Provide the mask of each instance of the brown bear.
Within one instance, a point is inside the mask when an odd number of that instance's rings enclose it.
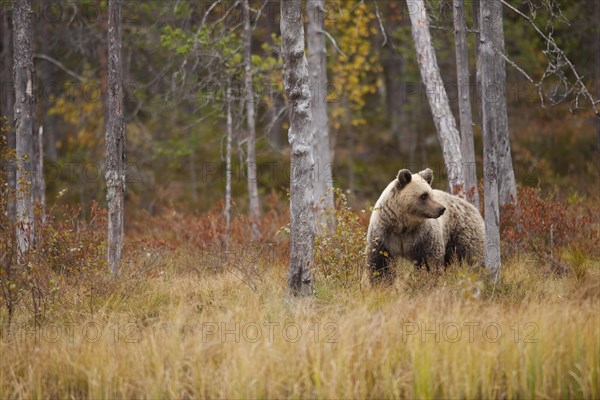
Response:
[[[413,175],[408,169],[401,169],[396,178],[386,188],[377,201],[371,216],[367,236],[367,264],[372,282],[377,282],[383,278],[393,276],[389,266],[390,261],[397,257],[403,257],[412,261],[418,267],[443,267],[455,260],[459,261],[463,260],[470,263],[481,263],[483,259],[485,234],[484,222],[478,210],[465,200],[445,192],[431,188],[433,173],[430,168]]]

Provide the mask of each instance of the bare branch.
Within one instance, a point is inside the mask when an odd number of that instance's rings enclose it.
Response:
[[[499,53],[504,59],[507,62],[517,70],[529,81],[534,84],[535,84],[534,80],[520,67],[513,61],[507,57],[504,53],[500,52]],[[537,83],[536,86],[538,86]]]
[[[545,107],[544,102],[544,98],[543,93],[541,87],[541,82],[536,83],[527,73],[512,60],[507,57],[504,53],[500,52],[499,53],[503,59],[519,72],[530,82],[536,87],[538,94],[540,98],[542,107]]]
[[[346,57],[348,56],[338,47],[337,43],[333,37],[326,31],[322,30],[319,30],[318,33],[324,34],[331,42],[337,52]]]
[[[262,14],[262,12],[265,7],[269,1],[270,0],[264,0],[264,1],[261,6],[256,12],[256,14],[255,21],[252,27],[253,32],[256,28]]]
[[[570,89],[566,90],[564,98],[569,94],[575,91],[575,108],[579,108],[579,97],[583,96],[588,99],[596,115],[600,117],[600,113],[596,105],[597,102],[590,93],[584,83],[581,77],[572,63],[567,57],[563,50],[559,48],[551,34],[545,34],[535,23],[533,19],[508,3],[504,0],[499,0],[502,4],[526,20],[532,26],[539,36],[545,40],[547,45],[546,51],[543,51],[545,55],[550,58],[554,56],[556,59],[556,65],[551,62],[538,84],[540,87],[544,79],[550,75],[557,75],[562,82],[568,87],[568,82],[560,70],[564,65],[568,66],[575,78],[575,82]],[[558,18],[565,20],[559,8]],[[556,16],[552,8],[550,10],[552,17]],[[552,5],[556,5],[554,2]]]
[[[387,41],[387,37],[383,23],[380,11],[378,5],[377,0],[373,0],[373,1],[375,5],[376,15],[379,25],[382,34],[384,39],[381,45],[383,47],[386,45]]]
[[[226,12],[214,25],[215,27],[227,19],[229,15],[241,2],[240,0],[236,0],[235,2]]]
[[[50,56],[43,54],[35,54],[34,57],[35,58],[47,61],[53,64],[58,67],[66,73],[72,77],[83,83],[87,81],[87,79],[66,67],[66,66],[59,61]]]
[[[210,13],[221,1],[222,0],[217,0],[208,8],[203,17],[200,27],[204,26],[207,18]]]

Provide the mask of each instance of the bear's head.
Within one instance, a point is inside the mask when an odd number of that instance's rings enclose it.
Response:
[[[398,215],[403,217],[404,221],[409,224],[418,223],[424,219],[433,218],[438,218],[445,213],[445,207],[435,199],[433,190],[430,185],[433,180],[433,171],[429,168],[413,175],[408,169],[403,169],[399,171],[395,180],[387,187],[388,193],[385,203],[389,207]]]

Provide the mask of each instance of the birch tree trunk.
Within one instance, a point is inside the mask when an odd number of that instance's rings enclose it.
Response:
[[[229,81],[226,94],[227,112],[227,127],[226,150],[226,182],[225,205],[224,209],[226,226],[226,235],[227,241],[229,240],[231,215],[231,183],[232,177],[231,164],[232,142],[233,129],[232,120],[231,84]]]
[[[482,87],[482,119],[484,154],[484,204],[486,237],[485,256],[485,265],[496,281],[499,276],[501,266],[500,251],[499,217],[498,186],[497,139],[502,126],[501,117],[501,110],[495,98],[490,97],[490,91],[486,89],[492,87],[500,81],[504,70],[498,67],[496,54],[493,38],[495,33],[494,22],[496,16],[492,5],[496,0],[482,0],[480,10],[480,57],[479,64]]]
[[[33,121],[35,109],[34,88],[34,72],[32,38],[32,10],[30,0],[14,1],[13,18],[13,38],[15,99],[14,114],[16,129],[16,145],[17,165],[16,176],[17,188],[16,201],[17,227],[16,232],[20,252],[26,252],[32,244],[34,229],[33,225],[34,221],[32,184],[33,176],[35,171],[33,161]]]
[[[258,240],[260,236],[258,225],[258,221],[260,214],[257,181],[256,148],[255,111],[251,50],[251,39],[252,31],[251,26],[249,0],[244,0],[243,7],[244,26],[243,39],[244,54],[245,76],[245,89],[247,112],[247,124],[248,128],[247,147],[247,175],[249,199],[250,215],[252,227],[252,240]]]
[[[16,149],[16,140],[14,126],[14,95],[8,91],[14,90],[13,67],[13,30],[10,26],[11,22],[10,15],[8,7],[1,7],[2,17],[2,53],[0,59],[1,66],[0,73],[0,81],[2,85],[2,90],[3,96],[0,100],[0,114],[6,117],[9,129],[6,134],[8,147],[11,151]],[[16,185],[16,168],[14,160],[12,158],[7,165],[7,182],[10,193],[15,193]],[[9,196],[7,205],[10,221],[16,221],[16,198]]]
[[[108,212],[108,263],[113,275],[118,275],[123,244],[125,175],[124,167],[125,149],[124,118],[122,76],[121,51],[121,5],[120,0],[109,0],[108,5],[108,116],[106,127],[107,165],[106,176]]]
[[[330,156],[329,132],[327,108],[327,67],[326,38],[324,32],[325,0],[307,0],[306,6],[308,19],[307,28],[308,54],[308,65],[311,93],[311,111],[314,130],[313,151],[315,166],[314,193],[317,217],[320,226],[327,226],[327,222],[332,222],[332,218],[327,218],[327,213],[334,208],[332,172]]]
[[[504,35],[503,28],[503,4],[498,0],[492,2],[488,1],[482,1],[482,10],[484,5],[489,9],[493,16],[491,20],[492,26],[491,38],[494,49],[494,55],[495,59],[494,64],[497,70],[496,75],[496,80],[489,86],[483,85],[482,90],[489,92],[483,96],[495,97],[498,110],[497,152],[498,162],[498,179],[499,201],[500,206],[516,203],[517,197],[516,184],[512,161],[507,111],[506,92],[506,78],[505,61],[501,54],[505,53]],[[497,94],[491,94],[490,91],[497,92]]]
[[[282,56],[284,63],[284,85],[288,100],[288,112],[290,123],[288,138],[291,148],[290,211],[290,263],[288,285],[294,295],[308,295],[313,293],[312,276],[310,269],[313,258],[313,249],[315,233],[315,222],[312,208],[314,201],[312,180],[314,165],[312,146],[314,131],[312,124],[309,82],[307,62],[304,52],[304,31],[300,0],[289,0],[281,2],[281,16],[280,20],[282,43]]]
[[[462,158],[460,148],[460,138],[453,115],[449,106],[447,94],[440,74],[435,53],[431,39],[427,14],[423,0],[407,0],[412,29],[412,34],[415,46],[421,77],[426,88],[428,100],[434,120],[439,141],[442,149],[451,192],[458,194],[463,193],[463,187],[464,183],[462,171]]]
[[[476,163],[473,136],[473,125],[472,112],[470,98],[470,87],[467,40],[464,0],[454,0],[454,20],[455,40],[456,62],[459,103],[459,114],[461,142],[461,151],[463,162],[462,166],[464,182],[464,189],[467,200],[470,201],[479,211],[479,196],[477,188],[477,180]]]

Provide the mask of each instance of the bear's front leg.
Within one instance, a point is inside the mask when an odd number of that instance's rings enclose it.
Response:
[[[371,283],[378,284],[384,282],[389,283],[393,281],[393,272],[389,265],[392,259],[388,248],[384,245],[384,241],[376,237],[371,244],[370,242],[367,249],[367,263],[369,275]]]
[[[427,271],[436,270],[444,267],[444,249],[441,231],[434,229],[424,229],[424,230],[415,235],[412,241],[406,241],[406,245],[411,258],[417,269],[426,268]]]

